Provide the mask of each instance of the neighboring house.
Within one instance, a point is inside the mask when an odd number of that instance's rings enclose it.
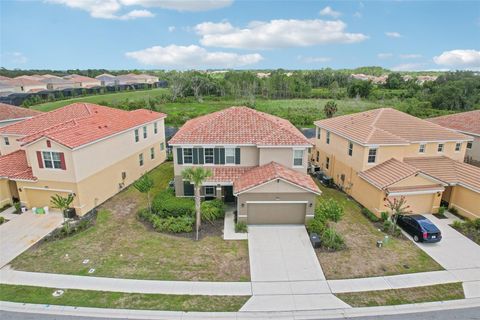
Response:
[[[414,213],[433,213],[438,211],[441,201],[458,209],[459,213],[469,218],[480,217],[480,168],[463,163],[467,143],[472,140],[469,136],[442,127],[427,121],[419,119],[391,108],[381,108],[360,113],[321,120],[315,122],[317,132],[314,150],[310,158],[312,165],[316,166],[333,179],[335,183],[364,206],[378,216],[386,209],[386,199],[405,196],[410,210]]]
[[[47,90],[58,90],[70,88],[77,88],[81,87],[81,84],[72,80],[67,80],[59,77],[53,76],[49,77],[44,77],[40,82],[44,83],[46,86]]]
[[[6,155],[0,156],[0,207],[18,198],[27,208],[50,206],[51,196],[57,194],[64,196],[72,193],[76,196],[73,205],[78,214],[82,216],[132,183],[144,173],[154,168],[166,159],[164,128],[165,114],[143,109],[127,111],[86,103],[75,103],[56,110],[38,115],[28,119],[0,128],[0,151]]]
[[[102,86],[111,86],[120,84],[118,82],[118,81],[114,75],[104,73],[94,78],[100,81]]]
[[[303,224],[314,215],[315,200],[320,191],[315,183],[307,173],[307,152],[312,145],[289,121],[245,107],[232,107],[227,109],[187,121],[168,143],[173,147],[175,192],[178,197],[193,196],[193,185],[182,179],[182,172],[185,168],[201,166],[212,171],[212,177],[205,182],[200,192],[204,198],[217,198],[229,203],[236,203],[239,221],[243,221],[249,224]]]
[[[139,79],[137,79],[136,75],[132,74],[128,74],[124,75],[119,75],[115,77],[116,83],[116,84],[121,85],[126,85],[139,83]]]
[[[28,78],[14,78],[7,80],[0,80],[4,87],[10,88],[9,90],[14,93],[23,93],[36,92],[44,90],[47,88],[45,84],[37,80]],[[4,91],[4,89],[1,90]]]
[[[85,88],[89,88],[93,87],[100,86],[102,85],[101,81],[95,78],[92,78],[75,74],[71,74],[71,75],[64,76],[63,79],[74,82],[75,83],[79,83],[80,87]]]
[[[134,74],[128,74],[137,79],[138,83],[145,83],[150,84],[157,83],[159,80],[159,78],[155,76],[152,76],[148,74],[138,74],[140,75]]]
[[[0,127],[4,127],[4,126],[30,118],[37,115],[41,114],[42,112],[22,107],[15,106],[3,103],[0,103]]]
[[[473,138],[473,141],[467,143],[467,147],[465,161],[476,165],[480,167],[480,110],[471,111],[449,115],[428,119],[427,120],[447,128],[452,129],[470,136]]]

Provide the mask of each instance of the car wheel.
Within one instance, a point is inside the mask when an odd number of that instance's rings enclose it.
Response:
[[[414,235],[413,239],[415,242],[419,242],[419,237],[416,235]]]

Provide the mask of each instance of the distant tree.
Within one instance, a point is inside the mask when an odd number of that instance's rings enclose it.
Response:
[[[386,81],[385,87],[389,89],[399,89],[403,87],[404,83],[404,81],[401,74],[399,73],[390,73],[387,78]]]
[[[338,109],[337,110],[337,105],[335,101],[331,100],[326,103],[324,107],[324,113],[327,118],[332,118],[335,113],[336,113]]]
[[[353,98],[360,97],[365,98],[369,96],[371,91],[373,87],[371,81],[369,81],[357,80],[355,79],[350,81],[347,87],[347,92],[348,96]]]

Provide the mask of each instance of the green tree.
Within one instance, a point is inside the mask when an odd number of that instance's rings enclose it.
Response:
[[[150,213],[152,213],[150,194],[151,189],[154,187],[154,182],[152,178],[146,174],[143,174],[138,180],[134,182],[133,186],[140,192],[146,194],[148,206]]]
[[[50,201],[52,205],[52,207],[61,210],[62,214],[63,214],[64,224],[68,234],[69,232],[69,225],[65,218],[66,218],[66,212],[70,207],[70,206],[74,200],[74,195],[75,194],[71,193],[64,197],[58,194],[51,196],[51,200]]]
[[[385,87],[391,89],[399,89],[403,87],[404,83],[404,81],[401,74],[399,73],[390,73],[387,78],[386,80]]]
[[[183,170],[182,175],[184,179],[188,181],[194,185],[195,206],[196,216],[196,240],[200,239],[199,238],[199,231],[201,224],[201,206],[200,189],[202,185],[212,174],[212,172],[202,167],[191,167]]]
[[[336,102],[332,100],[327,102],[324,107],[324,113],[327,118],[332,118],[333,116],[338,110]]]
[[[406,200],[405,196],[401,196],[400,198],[396,198],[396,197],[392,199],[388,198],[385,201],[385,206],[390,209],[390,219],[392,223],[391,229],[391,233],[394,234],[394,232],[397,227],[397,220],[399,215],[404,215],[412,212],[409,210],[410,206],[406,204]]]

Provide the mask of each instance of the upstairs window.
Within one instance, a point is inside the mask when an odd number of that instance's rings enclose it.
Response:
[[[439,143],[437,148],[437,152],[443,152],[444,150],[444,145],[443,143]]]
[[[204,163],[207,164],[214,164],[214,149],[212,148],[205,148],[204,151]]]
[[[377,149],[375,148],[371,149],[369,149],[368,158],[368,163],[375,163],[376,161]]]
[[[155,157],[155,150],[156,149],[152,148],[150,150],[150,154],[152,161]]]
[[[455,146],[455,152],[459,152],[461,148],[461,143],[456,143]]]
[[[330,131],[327,131],[326,134],[326,143],[329,144],[330,144]]]
[[[468,149],[472,149],[472,145],[473,145],[472,141],[468,141],[470,142],[467,142],[467,144],[466,148]]]
[[[296,166],[303,166],[303,164],[304,150],[294,150],[294,154],[293,165]]]
[[[225,148],[225,163],[228,164],[235,164],[235,148]]]
[[[158,132],[158,124],[156,121],[154,124],[154,134],[157,134]]]
[[[320,139],[321,137],[321,128],[317,127],[317,139]]]
[[[8,137],[4,137],[4,142],[6,146],[9,146],[10,145],[9,138]]]
[[[425,153],[426,145],[424,144],[420,144],[419,147],[419,153]]]
[[[183,151],[183,163],[186,164],[193,164],[193,149],[191,148],[184,148]]]
[[[135,129],[134,134],[135,132],[135,142],[139,142],[139,129]]]
[[[44,168],[57,169],[62,169],[61,156],[59,152],[55,152],[46,151],[42,152]]]
[[[350,140],[348,143],[348,155],[351,156],[353,155],[353,144]]]
[[[143,128],[143,138],[146,139],[147,137],[147,128],[145,125]]]

